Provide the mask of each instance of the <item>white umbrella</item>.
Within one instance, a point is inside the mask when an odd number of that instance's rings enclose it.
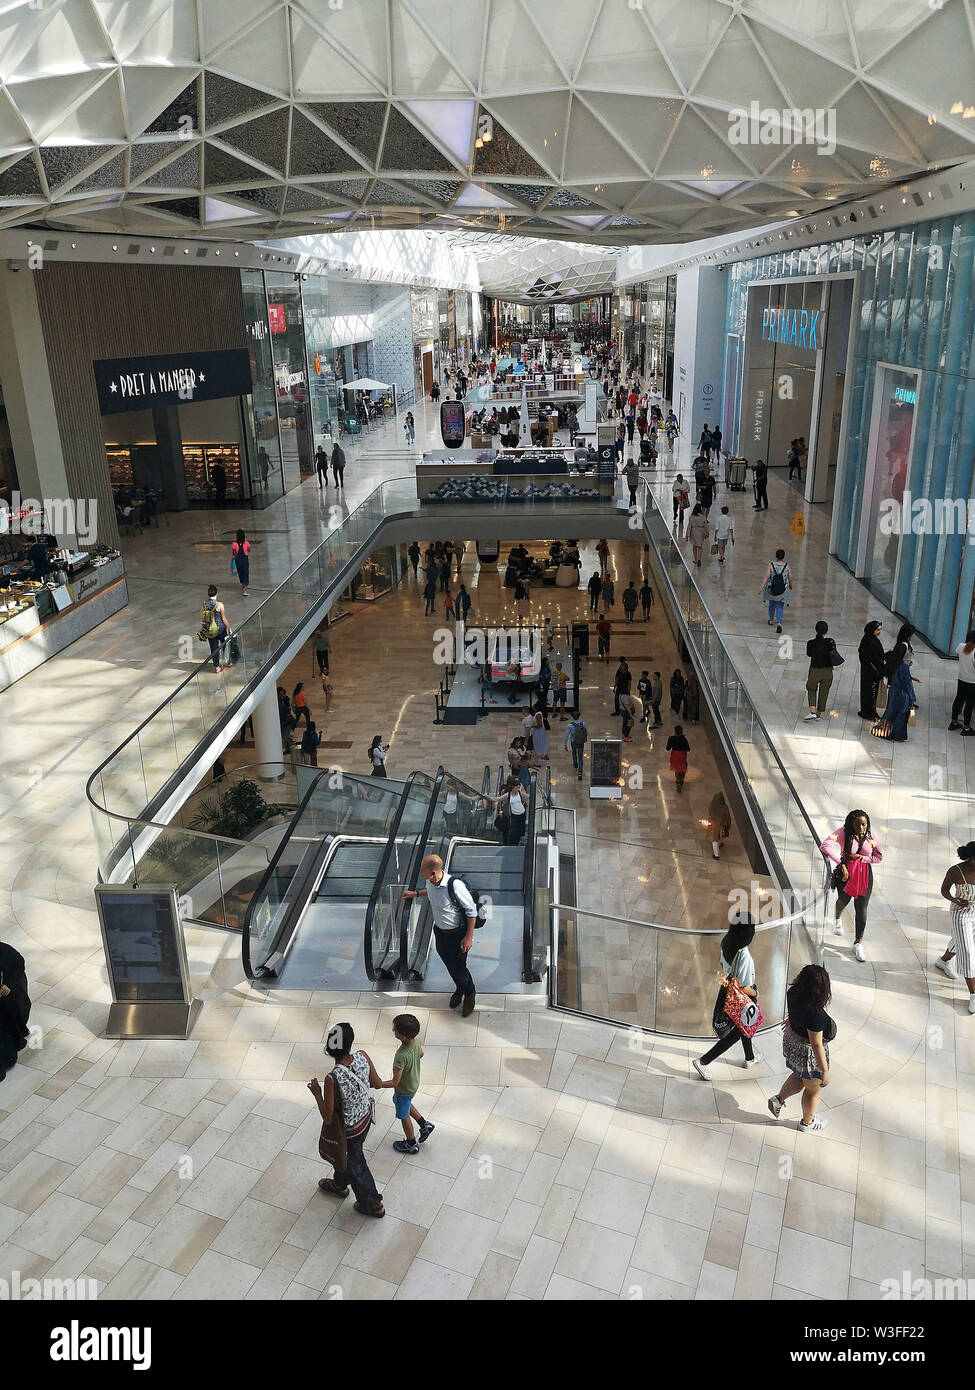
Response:
[[[370,378],[360,378],[344,385],[344,391],[356,390],[365,391],[387,390],[391,389],[393,394],[394,414],[398,414],[397,394],[395,384],[381,382]]]

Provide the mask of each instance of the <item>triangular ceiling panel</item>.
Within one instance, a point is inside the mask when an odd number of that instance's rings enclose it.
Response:
[[[39,153],[46,180],[52,192],[64,186],[84,173],[113,151],[113,145],[90,146],[70,145],[68,146],[46,146],[40,148]]]
[[[452,172],[455,168],[432,143],[394,107],[390,107],[383,147],[380,167],[385,170],[422,170]]]
[[[75,107],[64,120],[49,127],[45,136],[46,140],[69,143],[78,140],[96,140],[125,141],[128,135],[117,73],[113,72],[94,92]]]
[[[347,171],[357,166],[358,162],[310,120],[296,109],[292,114],[291,142],[289,168],[289,177],[317,176]]]
[[[851,44],[845,9],[845,0],[818,0],[814,6],[802,2],[786,4],[781,0],[748,0],[748,12],[776,24],[790,28],[814,45],[831,52],[845,63],[853,64],[857,60]],[[883,10],[891,12],[899,8],[895,5],[877,5],[875,0],[868,0],[872,12],[871,19],[875,23]],[[858,4],[861,0],[851,0],[851,6]],[[909,12],[910,6],[899,7]]]
[[[183,188],[198,188],[200,184],[200,151],[197,145],[183,155],[169,163],[145,180],[145,186]]]
[[[221,74],[208,71],[204,78],[205,104],[205,116],[208,130],[229,121],[246,118],[279,100],[274,95],[239,82]]]
[[[220,140],[256,161],[283,174],[287,158],[290,117],[289,109],[285,107],[239,125],[227,128],[220,133]]]
[[[602,4],[602,0],[572,0],[572,4],[563,4],[558,9],[557,22],[553,23],[553,9],[552,0],[523,0],[524,5],[540,32],[545,35],[547,43],[570,78],[576,78],[580,63],[586,50],[587,42]]]
[[[266,172],[251,165],[211,143],[207,143],[205,149],[205,182],[207,186],[239,182],[250,179],[255,180],[266,179]]]
[[[332,97],[374,97],[380,94],[376,80],[362,71],[331,44],[321,31],[292,10],[292,80],[294,95],[300,99],[326,99]]]
[[[0,172],[0,199],[8,197],[44,197],[41,182],[33,156],[28,155],[16,160]]]
[[[210,55],[210,59],[217,67],[246,83],[254,82],[286,97],[290,89],[290,77],[288,57],[288,20],[286,11],[280,7]]]
[[[397,19],[402,22],[396,36],[410,43],[410,30],[406,23],[406,9],[410,10],[419,22],[413,29],[422,27],[429,43],[434,43],[448,58],[452,67],[471,90],[480,86],[480,74],[484,33],[488,12],[486,5],[477,10],[458,4],[446,4],[441,0],[406,0]]]
[[[894,49],[871,64],[870,76],[887,84],[898,94],[910,93],[921,98],[931,112],[947,114],[955,100],[960,99],[967,105],[974,103],[975,52],[969,19],[963,6],[956,3],[930,10],[923,22],[916,26]],[[938,55],[937,61],[931,61],[934,53]]]
[[[626,149],[630,151],[651,171],[658,161],[661,151],[676,128],[683,110],[683,102],[669,99],[642,99],[637,101],[633,98],[614,93],[587,91],[579,95],[617,136]]]
[[[41,77],[8,85],[8,95],[34,138],[39,141],[46,138],[47,132],[66,119],[70,112],[107,79],[108,75],[100,71]]]
[[[576,83],[580,86],[609,86],[615,89],[624,86],[644,92],[680,95],[681,89],[669,65],[655,42],[641,8],[614,4],[603,7],[577,74]]]
[[[564,82],[563,75],[541,36],[526,16],[518,0],[492,0],[490,41],[486,47],[482,88],[499,93],[516,92],[560,85]]]
[[[153,66],[127,66],[120,69],[129,133],[135,135],[142,133],[194,80],[192,69],[182,68],[172,69]],[[194,111],[190,129],[196,125],[196,112]]]
[[[201,60],[198,31],[198,16],[196,0],[171,0],[157,20],[148,27],[126,55],[126,61],[171,63],[175,64],[196,63]]]
[[[40,12],[41,26],[32,32],[33,41],[26,45],[15,44],[14,51],[5,55],[5,68],[8,74],[16,73],[33,74],[48,66],[52,55],[57,55],[58,66],[64,71],[114,62],[114,55],[101,27],[86,0],[68,0],[59,9],[38,5],[34,13]],[[16,7],[17,19],[11,36],[16,40],[17,29],[29,27],[24,23],[33,6]]]
[[[655,172],[657,178],[742,178],[752,176],[748,167],[734,152],[736,148],[720,138],[689,105],[681,117],[674,135]],[[752,151],[752,146],[742,145],[741,149],[749,156]]]
[[[319,0],[308,0],[302,8],[320,32],[380,89],[384,89],[387,82],[389,59],[389,46],[387,34],[387,0],[348,0],[335,8],[321,4]]]
[[[186,131],[199,129],[200,107],[200,79],[198,78],[186,86],[146,128],[145,134],[178,133],[182,135]]]
[[[814,110],[829,108],[840,92],[850,85],[853,75],[827,57],[818,55],[768,26],[753,22],[750,27],[755,39],[779,77],[779,82],[786,94],[787,101],[777,100],[773,104],[777,108],[785,104],[803,109],[809,108]],[[749,111],[752,98],[750,93],[747,99],[733,104]]]
[[[392,65],[393,89],[399,96],[407,97],[433,91],[447,95],[467,93],[471,87],[454,68],[444,53],[401,6],[393,6]],[[480,21],[479,15],[471,21],[469,12],[459,5],[451,7],[459,14],[465,14],[472,29],[476,30]],[[446,5],[442,10],[443,15],[447,10]]]
[[[206,54],[208,61],[213,59],[213,55],[222,47],[237,37],[262,17],[272,14],[277,7],[276,0],[235,0],[232,5],[205,3],[200,7]]]
[[[714,51],[695,87],[695,94],[723,103],[727,102],[728,92],[748,91],[748,107],[755,100],[762,107],[782,108],[784,97],[754,41],[749,27],[739,18],[734,18]]]
[[[568,119],[569,98],[563,91],[498,100],[491,106],[498,114],[505,128],[524,149],[558,177],[561,169]],[[479,159],[474,166],[480,171],[481,164]],[[503,172],[514,173],[522,170],[509,169]],[[493,149],[493,142],[484,149]],[[526,170],[527,175],[534,171]]]
[[[375,165],[385,120],[386,104],[381,102],[345,102],[341,103],[308,103],[305,108],[359,154],[366,165]]]
[[[573,98],[569,119],[569,130],[563,166],[564,180],[577,180],[592,176],[593,169],[609,178],[631,178],[645,172],[617,139],[613,137],[580,100]]]
[[[178,217],[194,223],[199,220],[199,200],[195,198],[180,198],[157,202],[147,203],[142,206],[169,216]]]
[[[123,151],[102,165],[93,173],[80,182],[72,186],[71,193],[75,194],[89,190],[123,190],[126,183],[125,154]]]
[[[403,104],[415,121],[427,130],[464,166],[468,164],[473,141],[473,131],[476,103],[468,100],[431,100],[427,101],[408,101]]]

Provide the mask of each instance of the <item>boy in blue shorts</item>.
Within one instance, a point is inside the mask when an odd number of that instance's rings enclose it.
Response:
[[[393,1019],[393,1033],[400,1045],[394,1057],[392,1078],[381,1083],[382,1088],[394,1088],[394,1105],[396,1117],[402,1121],[405,1139],[394,1142],[393,1147],[397,1152],[405,1154],[418,1154],[420,1143],[424,1143],[435,1128],[434,1124],[426,1120],[411,1103],[419,1088],[420,1066],[423,1051],[417,1040],[421,1025],[415,1015],[401,1014]],[[415,1136],[412,1119],[419,1123],[419,1137]]]

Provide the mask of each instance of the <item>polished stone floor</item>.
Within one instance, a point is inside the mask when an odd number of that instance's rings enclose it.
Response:
[[[697,582],[816,825],[825,836],[854,804],[868,809],[885,853],[871,907],[865,965],[852,960],[849,935],[825,941],[838,1026],[823,1134],[797,1134],[794,1115],[772,1123],[764,1104],[784,1075],[775,1032],[763,1038],[764,1061],[751,1073],[722,1060],[710,1086],[693,1077],[691,1045],[551,1013],[533,999],[482,996],[472,1018],[458,1019],[439,997],[416,997],[425,1054],[420,1102],[438,1128],[415,1159],[392,1152],[392,1105],[384,1098],[368,1147],[389,1215],[372,1223],[315,1190],[317,1121],[303,1083],[322,1071],[321,1040],[331,1022],[347,1018],[381,1070],[390,1065],[392,1001],[376,995],[273,995],[243,981],[235,942],[216,932],[191,932],[188,950],[203,1014],[189,1042],[117,1043],[99,1037],[109,1002],[91,893],[97,851],[83,795],[86,776],[188,671],[178,640],[195,625],[203,585],[227,572],[229,538],[239,523],[258,539],[251,565],[255,601],[299,563],[330,523],[313,481],[262,514],[187,515],[125,545],[132,601],[127,609],[5,693],[0,762],[6,794],[0,813],[3,936],[27,956],[39,1039],[0,1087],[0,1274],[94,1277],[107,1297],[214,1298],[444,1298],[876,1298],[881,1279],[973,1275],[975,1188],[967,1163],[975,1143],[975,1064],[965,990],[930,969],[948,934],[948,910],[936,891],[956,845],[970,839],[968,746],[945,733],[954,667],[917,644],[922,709],[908,745],[876,743],[857,719],[855,647],[868,616],[897,625],[825,551],[829,517],[772,477],[769,513],[753,514],[747,494],[730,497],[738,543],[723,571],[706,562]],[[805,639],[824,616],[847,659],[834,684],[830,720],[804,725]],[[410,466],[391,430],[359,445],[346,473],[350,503]],[[771,634],[757,593],[766,560],[780,543],[788,550],[797,589],[785,625],[792,652]],[[658,486],[690,463],[680,451]],[[432,754],[451,731],[430,725]],[[789,531],[795,510],[805,513],[805,536]],[[336,629],[336,660],[343,665],[342,627]],[[700,829],[689,852],[707,853]],[[433,438],[429,407],[419,424]]]

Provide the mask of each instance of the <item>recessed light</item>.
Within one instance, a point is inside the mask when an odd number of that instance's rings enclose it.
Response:
[[[156,248],[154,247],[156,246],[150,246],[149,249],[150,253],[155,253]]]
[[[235,257],[239,257],[239,251],[235,251],[234,253]],[[263,259],[267,259],[266,257]],[[216,253],[219,254],[219,253],[220,252]]]
[[[220,250],[215,250],[215,255],[217,256],[221,255]]]
[[[112,245],[112,250],[117,252],[118,251],[118,247],[117,243]]]

